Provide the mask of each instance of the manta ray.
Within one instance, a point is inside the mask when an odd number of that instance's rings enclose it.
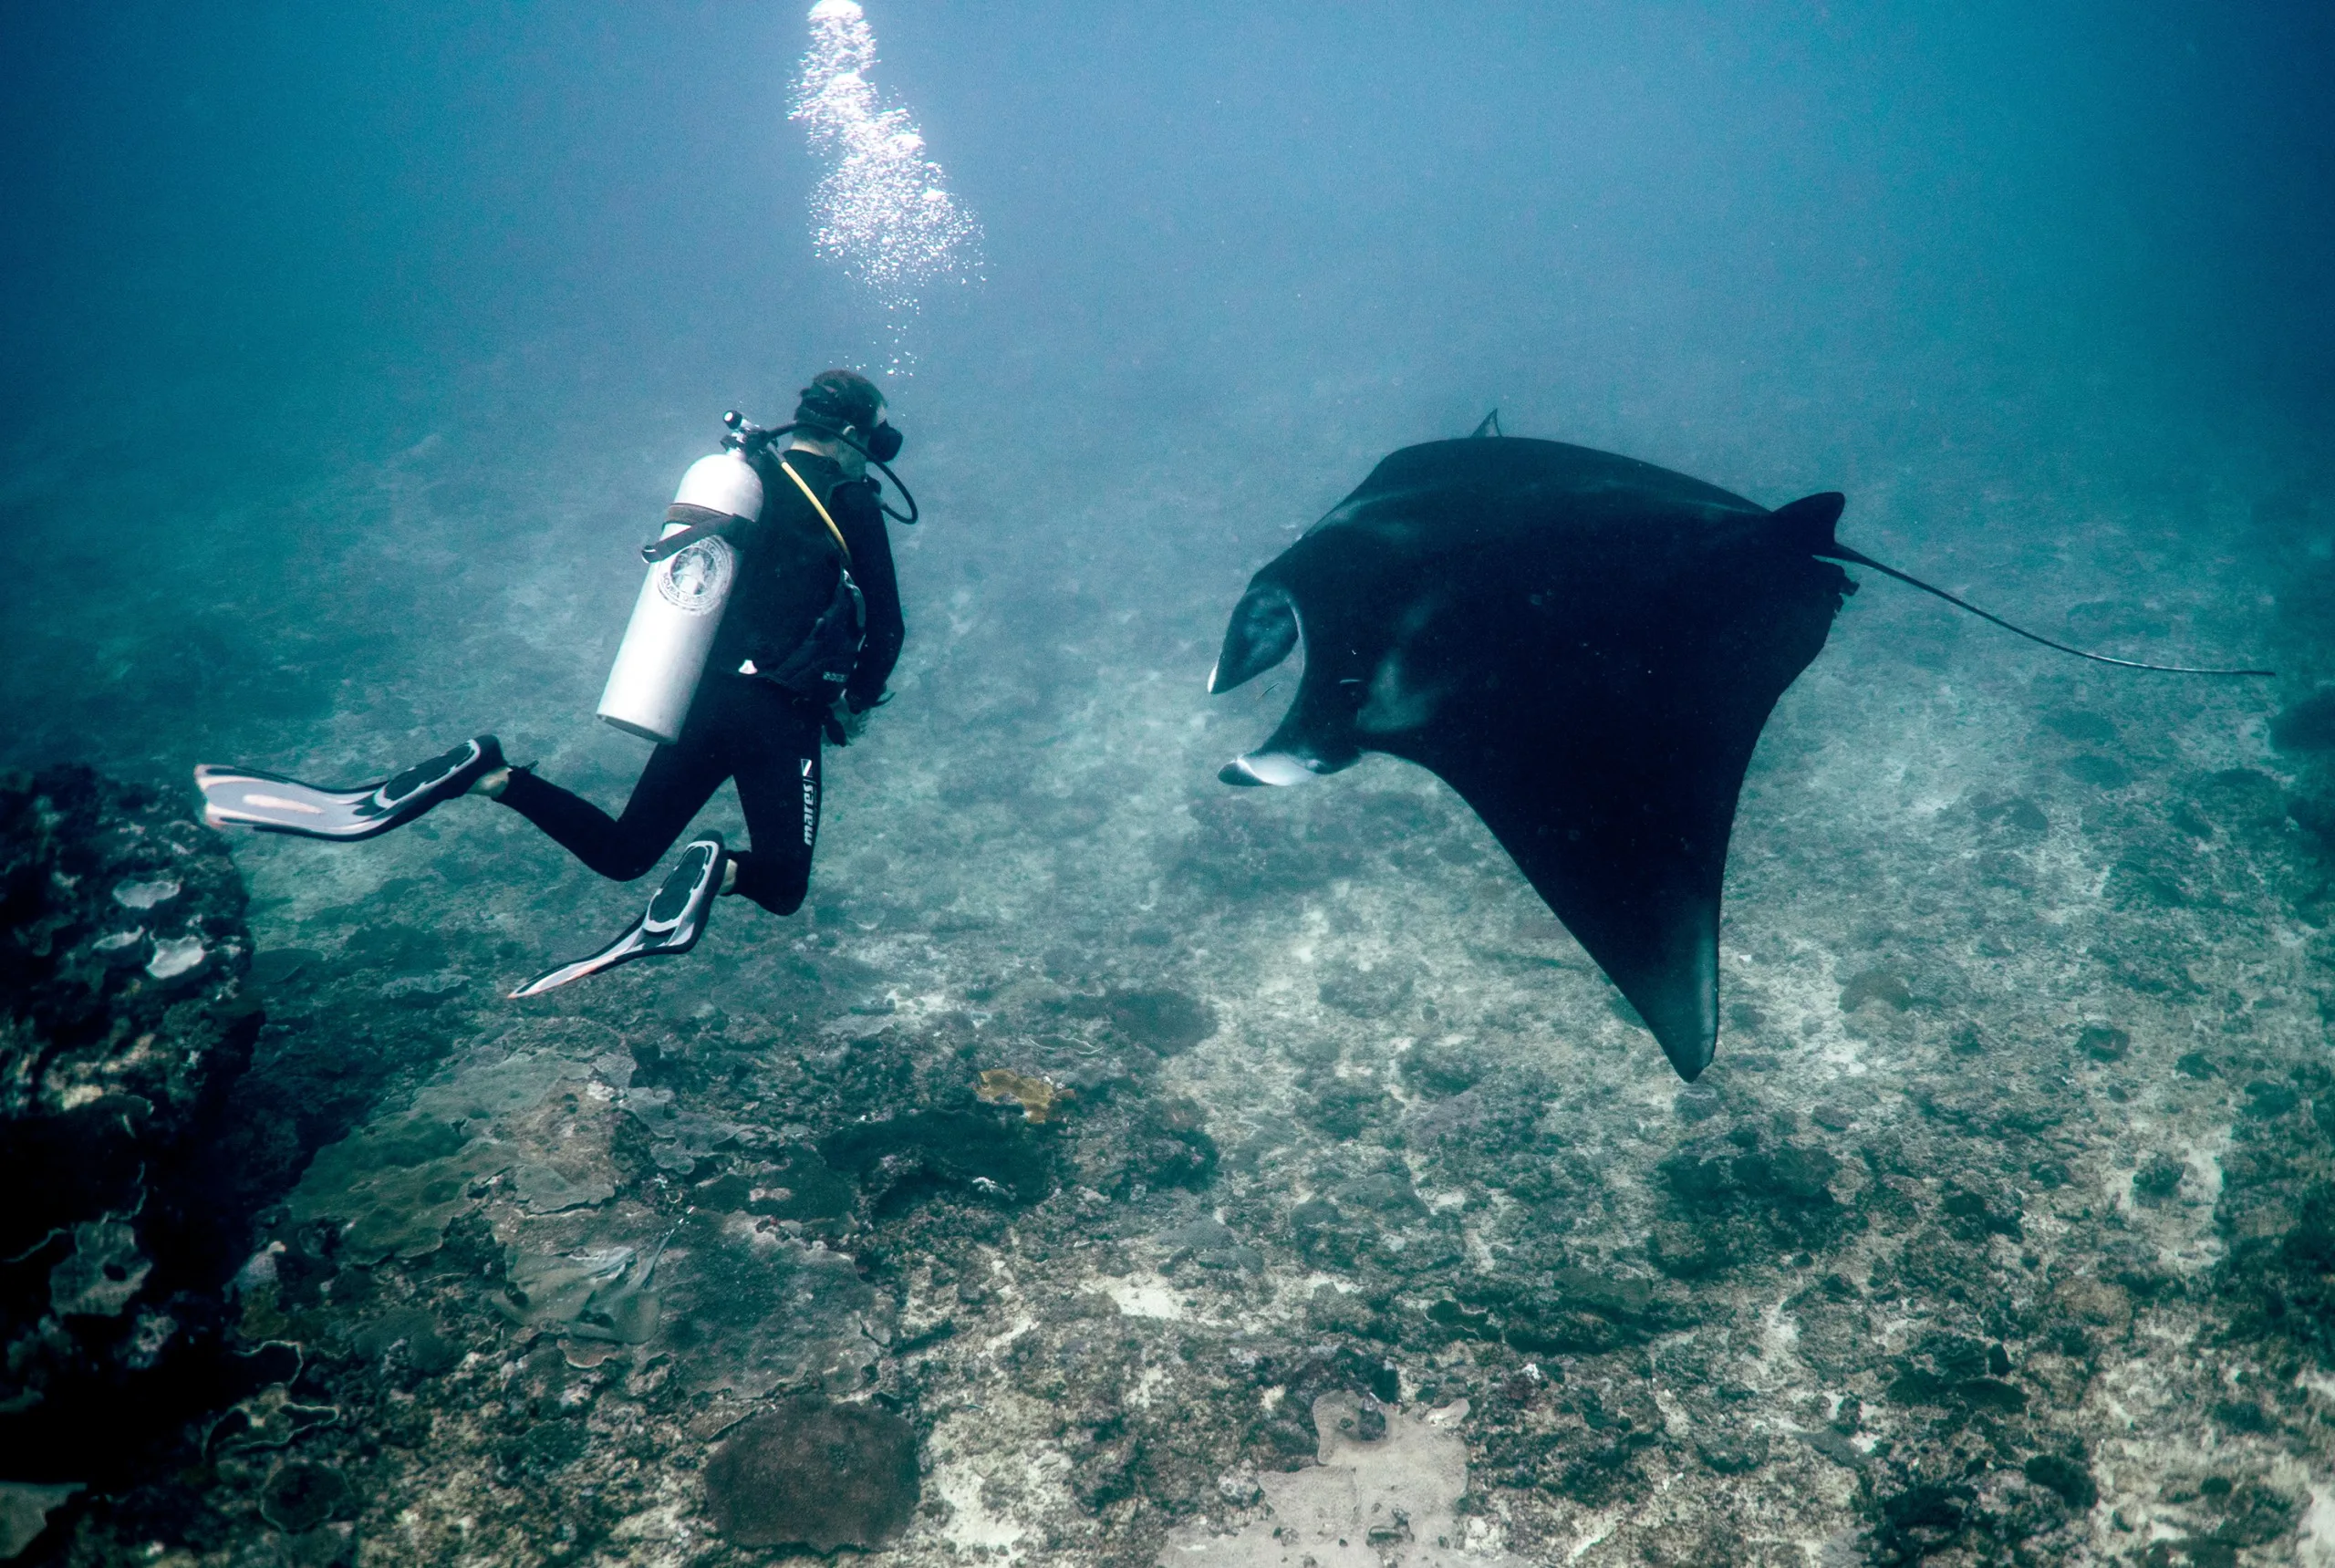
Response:
[[[1883,572],[2059,651],[2127,668],[2214,675],[2265,675],[2265,670],[2205,670],[2103,658],[2041,638],[1840,544],[1834,535],[1845,497],[1822,492],[1771,510],[1704,482],[1620,455],[1500,432],[1495,411],[1471,438],[1410,446],[1383,459],[1362,484],[1252,578],[1231,617],[1208,690],[1231,691],[1304,647],[1303,670],[1289,711],[1269,741],[1222,768],[1225,784],[1282,785],[1345,769],[1372,750],[1406,759],[1436,773],[1478,814],[1538,893],[1641,1015],[1681,1077],[1692,1082],[1712,1061],[1718,1039],[1718,937],[1724,866],[1739,791],[1764,723],[1783,692],[1822,649],[1839,607],[1856,588],[1842,563]]]

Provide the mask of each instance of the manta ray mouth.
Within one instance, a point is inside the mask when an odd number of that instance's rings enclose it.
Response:
[[[1261,752],[1236,757],[1219,771],[1219,779],[1223,784],[1239,786],[1284,786],[1298,784],[1316,775],[1316,771],[1303,760],[1288,753]]]

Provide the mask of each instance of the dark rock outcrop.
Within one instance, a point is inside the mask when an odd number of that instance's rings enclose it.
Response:
[[[246,1250],[250,1206],[237,1163],[217,1158],[229,1092],[248,1064],[262,1017],[238,997],[250,953],[242,884],[223,846],[175,803],[75,766],[0,777],[0,1480],[102,1485],[133,1472],[192,1415],[229,1401],[270,1370],[232,1349],[225,1289]]]

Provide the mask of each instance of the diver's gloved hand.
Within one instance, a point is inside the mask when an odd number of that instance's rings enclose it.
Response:
[[[857,704],[848,696],[837,699],[831,711],[832,723],[842,738],[838,743],[846,744],[861,736],[874,710],[890,699],[887,692],[864,705]]]

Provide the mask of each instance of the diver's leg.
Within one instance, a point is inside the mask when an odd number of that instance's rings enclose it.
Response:
[[[806,895],[817,834],[822,800],[821,717],[806,705],[789,701],[769,705],[772,710],[747,737],[742,735],[734,759],[736,785],[749,830],[751,849],[732,854],[736,877],[724,889],[747,898],[774,914],[791,914],[799,909]]]
[[[630,881],[649,872],[728,775],[724,760],[702,735],[685,732],[679,744],[659,747],[651,756],[619,817],[614,818],[582,798],[523,769],[513,769],[497,799],[515,810],[597,873],[615,880]]]

